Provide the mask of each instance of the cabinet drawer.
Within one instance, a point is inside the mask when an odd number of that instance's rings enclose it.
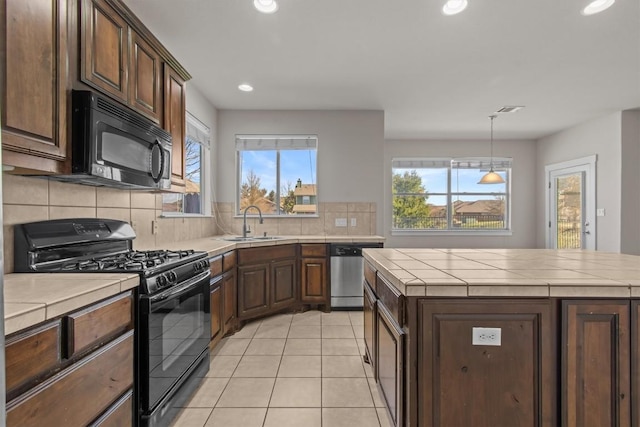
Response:
[[[301,257],[327,257],[327,244],[301,244]]]
[[[7,426],[33,427],[42,425],[45,417],[56,425],[67,426],[81,426],[86,425],[102,413],[117,399],[133,386],[133,330],[75,364],[69,367],[24,395],[7,404]]]
[[[223,270],[223,258],[221,255],[209,259],[210,265],[211,278],[219,275],[222,274]]]
[[[381,276],[377,276],[377,292],[380,302],[387,308],[389,312],[400,327],[404,326],[403,320],[404,316],[404,298],[401,294],[392,284],[388,283],[386,279]]]
[[[282,245],[278,246],[275,246],[263,248],[262,247],[243,249],[238,251],[238,265],[249,264],[256,264],[262,262],[269,262],[275,260],[286,258],[292,258],[296,257],[296,245]]]
[[[223,261],[223,271],[226,272],[232,269],[236,266],[237,260],[237,258],[236,251],[231,251],[226,253],[222,255]]]
[[[133,425],[133,395],[131,389],[115,403],[98,419],[89,426],[91,427],[128,427]]]
[[[129,292],[106,300],[100,303],[81,310],[66,317],[67,344],[66,357],[70,358],[79,353],[88,349],[97,344],[105,342],[132,327],[133,323],[133,294]]]
[[[6,383],[7,395],[10,400],[15,395],[18,388],[29,385],[55,367],[61,362],[61,322],[58,320],[14,336],[7,339],[5,352],[6,362]]]
[[[369,284],[371,286],[371,290],[372,290],[375,296],[376,292],[376,271],[372,265],[368,262],[364,261],[364,273],[365,279]]]

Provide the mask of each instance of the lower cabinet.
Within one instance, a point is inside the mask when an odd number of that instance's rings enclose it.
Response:
[[[273,313],[294,306],[298,304],[297,281],[297,245],[283,245],[265,249],[261,248],[238,249],[237,301],[237,315],[239,320],[245,320]]]
[[[211,337],[212,347],[220,341],[224,332],[223,327],[223,301],[222,276],[218,276],[210,280],[210,304],[211,326]]]
[[[562,302],[562,373],[561,392],[562,398],[561,423],[562,427],[601,426],[631,426],[631,411],[632,405],[631,380],[639,378],[636,370],[631,377],[631,338],[630,305],[629,301],[606,300],[597,301],[589,300],[568,300]],[[636,341],[634,369],[637,370],[637,341]],[[634,307],[637,316],[638,304],[634,301]],[[637,388],[633,399],[638,400]],[[637,322],[633,328],[638,335]],[[635,410],[640,410],[636,403]],[[636,421],[639,414],[634,414]]]
[[[325,312],[330,309],[330,290],[328,264],[328,244],[301,244],[300,281],[300,299],[303,304],[307,304],[322,305]]]
[[[376,320],[377,312],[376,297],[368,282],[364,282],[364,287],[363,311],[364,325],[365,362],[369,362],[375,377],[376,373],[376,352],[375,354],[376,344],[375,340],[376,334]]]
[[[378,309],[376,318],[377,344],[376,358],[377,364],[376,369],[377,373],[376,377],[394,426],[399,427],[404,426],[404,369],[403,365],[405,333],[385,307],[381,305]]]
[[[418,300],[418,328],[421,332],[417,363],[418,369],[418,425],[424,427],[469,426],[484,427],[541,426],[557,426],[556,351],[554,341],[553,303],[549,300],[429,300]]]
[[[40,426],[44,424],[72,426],[98,425],[109,426],[132,426],[133,422],[132,392],[134,371],[133,292],[129,291],[7,337],[5,345],[7,389],[7,426]]]
[[[236,283],[236,274],[235,269],[225,272],[223,275],[222,281],[223,313],[223,317],[222,321],[223,325],[223,334],[226,335],[229,333],[234,332],[236,328],[235,324],[237,315],[236,314],[237,288]]]

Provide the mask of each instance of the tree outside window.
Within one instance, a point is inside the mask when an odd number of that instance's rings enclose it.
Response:
[[[317,214],[317,192],[316,165],[317,140],[316,136],[236,136],[236,144],[239,176],[238,187],[237,214],[241,214],[250,205],[258,206],[264,215],[287,216]]]

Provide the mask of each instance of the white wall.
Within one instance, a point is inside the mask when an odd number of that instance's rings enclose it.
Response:
[[[620,252],[629,254],[640,255],[640,110],[634,111],[623,111],[622,116],[622,129],[621,134],[622,154],[621,183],[621,233]]]
[[[479,141],[389,140],[385,142],[384,171],[384,193],[385,197],[384,212],[385,219],[384,230],[386,241],[385,246],[394,247],[443,247],[454,248],[458,247],[481,248],[499,247],[510,248],[534,248],[536,243],[535,225],[535,142],[530,140],[512,141],[494,141],[494,156],[513,158],[512,181],[512,236],[468,235],[391,236],[391,160],[396,157],[463,157],[476,156],[487,157],[489,153],[489,141]]]
[[[216,182],[216,202],[235,202],[235,134],[314,134],[318,136],[318,194],[320,202],[375,202],[379,213],[383,202],[383,173],[381,169],[384,155],[384,113],[380,111],[292,111],[270,110],[218,110],[218,136]],[[381,213],[377,214],[376,229],[380,231],[383,219]]]
[[[571,160],[597,154],[596,172],[596,208],[605,208],[606,216],[597,218],[597,250],[616,252],[620,252],[621,216],[621,111],[589,121],[547,137],[538,140],[536,157],[537,171],[535,178],[536,188],[537,247],[545,248],[545,237],[548,228],[545,222],[545,200],[547,181],[545,174],[545,165]]]

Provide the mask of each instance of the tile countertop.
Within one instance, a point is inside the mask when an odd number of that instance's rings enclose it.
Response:
[[[137,274],[119,273],[12,273],[4,275],[4,305],[5,335],[10,334],[124,291],[139,286],[139,278]],[[191,249],[208,252],[211,257],[238,248],[279,245],[295,243],[366,242],[383,242],[384,238],[380,236],[342,236],[310,235],[308,236],[280,236],[274,240],[237,242],[224,240],[225,236],[215,236],[186,241],[176,242],[157,249]]]
[[[367,235],[357,236],[351,235],[310,235],[282,236],[278,235],[277,239],[269,240],[251,240],[239,242],[223,240],[234,236],[215,236],[186,241],[175,242],[167,245],[162,249],[191,249],[208,252],[209,256],[215,256],[234,249],[288,244],[305,243],[376,243],[385,241],[384,237],[373,235]]]
[[[138,274],[92,273],[17,273],[4,275],[4,308],[5,330],[6,335],[37,324],[43,321],[48,320],[135,287],[139,286],[139,278]]]
[[[393,285],[405,296],[458,297],[552,297],[633,298],[640,297],[640,256],[592,251],[533,249],[465,249],[386,248],[382,249],[364,249],[363,256],[370,263]]]

